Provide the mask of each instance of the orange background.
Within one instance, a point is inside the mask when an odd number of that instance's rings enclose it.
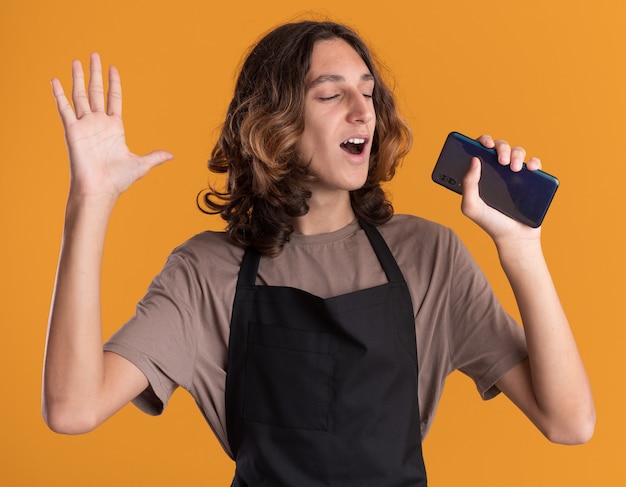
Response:
[[[490,241],[459,214],[459,197],[431,183],[430,172],[447,133],[454,129],[475,137],[484,131],[521,145],[542,158],[546,170],[560,177],[561,186],[543,228],[545,250],[591,377],[598,411],[596,434],[590,443],[575,448],[549,444],[505,398],[483,404],[470,381],[460,374],[451,375],[433,429],[423,445],[432,486],[614,486],[625,479],[623,448],[626,429],[622,410],[625,330],[624,184],[624,115],[626,111],[626,4],[620,0],[528,0],[524,1],[476,0],[381,2],[326,0],[298,3],[290,0],[228,2],[141,0],[76,1],[0,0],[0,147],[1,289],[0,324],[2,328],[0,423],[0,484],[11,486],[60,485],[181,486],[229,485],[233,468],[186,392],[176,393],[164,416],[154,419],[129,406],[94,433],[74,438],[52,434],[40,416],[40,378],[47,317],[60,241],[68,174],[62,131],[50,92],[49,79],[58,75],[69,89],[70,61],[99,50],[105,63],[115,62],[122,74],[125,96],[125,117],[129,146],[139,153],[158,148],[173,151],[177,160],[155,170],[122,197],[111,221],[103,275],[105,337],[123,323],[172,248],[203,228],[221,228],[221,220],[204,216],[195,209],[195,196],[208,179],[205,163],[232,92],[234,76],[244,50],[267,29],[310,10],[355,26],[393,73],[401,109],[414,128],[416,144],[390,188],[397,211],[418,214],[455,228],[490,278],[503,303],[515,316],[517,312]]]

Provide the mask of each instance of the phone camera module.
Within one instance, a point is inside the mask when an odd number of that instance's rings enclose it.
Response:
[[[457,181],[455,179],[448,176],[442,173],[439,174],[439,179],[450,185],[455,186],[457,185]]]

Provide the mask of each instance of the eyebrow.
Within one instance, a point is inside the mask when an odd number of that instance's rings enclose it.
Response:
[[[334,74],[323,74],[318,77],[307,84],[307,89],[310,89],[320,84],[327,82],[335,82],[333,83],[341,82],[345,82],[346,80],[343,76]],[[361,81],[374,81],[374,76],[370,73],[366,73],[361,76]]]

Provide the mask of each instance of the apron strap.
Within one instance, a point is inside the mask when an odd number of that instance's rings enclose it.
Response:
[[[405,283],[403,275],[391,251],[379,231],[372,225],[359,218],[360,225],[366,234],[385,273],[389,282],[400,283]],[[254,286],[256,283],[256,279],[261,255],[259,251],[253,247],[247,247],[241,265],[237,286]]]
[[[389,247],[376,227],[359,218],[359,223],[367,236],[389,282],[400,283],[404,283],[404,277]],[[256,283],[256,278],[261,257],[261,253],[253,247],[247,247],[239,271],[239,278],[237,281],[237,286],[254,286]]]
[[[237,287],[243,286],[248,287],[253,287],[256,283],[256,279],[261,253],[255,248],[250,246],[245,249],[244,256],[241,265],[237,283]]]
[[[359,223],[365,232],[373,248],[390,283],[404,283],[405,281],[402,273],[391,251],[379,231],[372,225],[361,219],[359,219]]]

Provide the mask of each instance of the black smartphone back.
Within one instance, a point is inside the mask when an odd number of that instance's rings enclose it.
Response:
[[[447,138],[432,174],[433,181],[457,193],[462,194],[462,181],[469,168],[472,157],[478,157],[482,163],[482,171],[479,186],[480,195],[485,203],[514,219],[532,227],[540,226],[552,201],[559,184],[558,179],[540,170],[529,171],[524,164],[522,171],[516,172],[498,162],[496,151],[485,147],[478,142],[457,132],[451,132]]]

